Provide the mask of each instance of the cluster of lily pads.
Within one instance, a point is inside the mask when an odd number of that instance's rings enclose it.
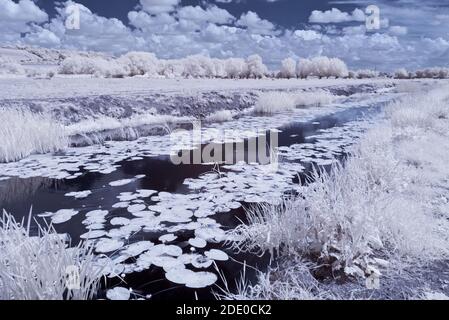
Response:
[[[287,161],[292,161],[304,163],[314,163],[321,166],[329,165],[335,162],[337,157],[348,152],[356,139],[359,139],[366,130],[375,122],[375,118],[371,118],[363,121],[351,121],[346,123],[341,126],[320,130],[318,134],[306,137],[309,142],[298,144],[293,144],[289,146],[282,146],[278,148],[278,156]]]
[[[212,217],[241,207],[243,203],[278,203],[284,194],[298,187],[293,181],[294,177],[305,169],[301,163],[312,162],[322,165],[331,163],[336,155],[341,154],[368,126],[369,122],[354,121],[342,126],[323,130],[313,137],[313,142],[277,148],[282,160],[277,166],[241,162],[223,166],[224,171],[217,170],[184,181],[190,192],[183,194],[137,188],[133,191],[121,192],[117,197],[117,201],[109,208],[102,207],[84,214],[83,225],[87,231],[80,237],[94,244],[96,253],[108,256],[100,256],[97,263],[103,266],[105,275],[112,277],[146,270],[152,267],[163,268],[167,280],[193,288],[204,288],[217,282],[216,274],[207,270],[216,261],[226,261],[230,258],[226,252],[216,249],[208,249],[208,243],[219,243],[228,240],[225,229]],[[85,172],[112,173],[120,166],[118,162],[170,154],[177,147],[192,148],[187,139],[171,139],[167,136],[153,136],[125,142],[107,142],[100,146],[72,148],[62,155],[35,155],[14,163],[0,164],[1,179],[15,176],[23,179],[38,176],[56,179],[76,179]],[[202,128],[201,142],[223,142],[217,133],[224,129],[235,134],[225,140],[237,142],[244,138],[253,137],[255,128],[280,127],[288,123],[309,121],[318,116],[349,108],[351,104],[305,109],[297,109],[287,115],[283,114],[267,117],[244,117],[236,121],[217,125],[213,128]],[[69,208],[39,214],[57,224],[66,223],[81,211]],[[159,236],[158,241],[134,241],[132,236],[140,232],[156,232]],[[142,179],[145,175],[109,182],[108,188],[120,188]],[[108,291],[108,299],[125,298],[130,294],[128,289],[119,287]],[[92,190],[82,190],[64,194],[81,200],[91,196]],[[182,246],[177,241],[177,232],[190,231],[192,235]],[[127,210],[128,217],[112,215],[115,209]]]
[[[277,114],[273,116],[265,117],[244,116],[236,121],[227,122],[201,127],[201,135],[191,135],[187,132],[173,133],[173,136],[153,136],[143,137],[133,141],[108,141],[100,145],[67,149],[64,154],[44,155],[33,155],[16,162],[0,163],[0,180],[5,180],[11,177],[27,178],[36,177],[43,177],[55,179],[75,179],[81,176],[85,171],[106,174],[114,172],[120,166],[118,163],[125,160],[132,161],[146,157],[165,156],[172,155],[175,151],[185,149],[195,149],[201,143],[241,142],[244,138],[251,138],[264,133],[267,128],[278,128],[294,122],[299,123],[309,122],[317,117],[358,106],[367,105],[377,102],[373,96],[365,101],[356,101],[317,107],[301,109],[296,109],[285,114]],[[383,101],[385,97],[376,100]]]

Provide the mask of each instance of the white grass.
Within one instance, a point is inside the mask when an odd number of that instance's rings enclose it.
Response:
[[[0,300],[83,300],[92,299],[97,291],[103,270],[95,264],[95,257],[92,247],[85,244],[72,248],[68,248],[66,241],[51,228],[44,228],[39,226],[39,236],[30,236],[30,225],[31,213],[27,225],[20,223],[4,211],[0,221]],[[79,271],[79,288],[72,288],[67,286],[67,273],[73,266]]]
[[[406,176],[406,170],[395,160],[391,150],[386,149],[384,142],[378,140],[384,131],[375,134],[374,140],[379,143],[376,147],[363,150],[346,162],[345,167],[335,166],[330,174],[324,172],[314,173],[314,183],[305,188],[301,196],[294,199],[287,199],[281,207],[265,205],[257,207],[249,212],[250,227],[242,226],[237,229],[247,240],[243,248],[268,250],[320,256],[321,263],[333,263],[333,270],[343,270],[356,264],[363,269],[362,275],[367,273],[366,257],[373,255],[375,250],[383,250],[400,254],[431,258],[447,253],[449,249],[447,237],[438,232],[439,221],[430,215],[416,199],[402,192],[402,184],[409,182]]]
[[[261,93],[254,107],[254,112],[257,114],[273,114],[292,110],[298,106],[308,106],[315,105],[317,106],[330,103],[335,100],[335,96],[323,90],[318,90],[313,92],[302,92],[298,93],[282,92],[273,91]]]
[[[146,125],[159,125],[164,126],[181,122],[191,121],[194,118],[170,115],[148,114],[137,114],[129,118],[118,119],[112,117],[100,116],[95,119],[87,120],[72,124],[66,127],[66,131],[69,136],[88,133],[97,132],[108,130],[131,128]]]
[[[441,292],[431,291],[425,291],[416,299],[423,300],[449,300],[449,296],[448,296]]]
[[[265,92],[260,94],[258,99],[253,109],[256,114],[273,114],[294,109],[296,105],[294,95],[290,93],[273,91],[271,92]]]
[[[406,127],[412,127],[424,129],[432,129],[442,120],[449,119],[449,109],[447,99],[447,94],[441,90],[434,90],[431,94],[425,95],[417,98],[416,96],[410,96],[405,98],[401,101],[393,104],[388,110],[389,116],[394,127],[398,127],[402,129]]]
[[[447,194],[449,170],[445,164],[449,158],[449,101],[449,90],[445,88],[419,97],[412,97],[391,105],[387,112],[389,119],[367,133],[354,150],[344,166],[334,166],[330,173],[314,172],[312,184],[303,187],[299,197],[286,199],[282,206],[261,205],[248,212],[249,225],[242,225],[235,229],[231,238],[243,239],[234,243],[234,248],[243,251],[263,252],[267,250],[278,253],[282,256],[299,256],[315,264],[314,268],[329,268],[329,275],[339,272],[352,276],[368,277],[377,274],[391,262],[400,267],[410,262],[416,265],[449,257],[449,229],[447,205]]]
[[[101,116],[94,119],[85,120],[65,126],[53,119],[50,115],[31,111],[23,109],[0,109],[0,122],[3,124],[0,127],[0,162],[8,162],[17,161],[26,157],[32,154],[36,154],[54,152],[65,149],[69,144],[69,138],[72,136],[100,132],[110,130],[123,130],[123,137],[138,137],[138,133],[134,128],[142,126],[159,126],[163,129],[169,131],[172,124],[187,122],[194,120],[194,118],[185,116],[162,115],[154,113],[144,114],[137,114],[128,118],[118,119],[113,117]],[[210,115],[206,121],[220,122],[232,120],[233,116],[232,112],[227,110],[222,110]],[[101,142],[101,139],[92,142]]]
[[[222,122],[231,121],[233,118],[233,113],[229,110],[219,110],[207,116],[206,121],[211,122]]]
[[[223,274],[216,268],[224,285],[218,287],[214,294],[218,300],[248,300],[252,301],[259,300],[302,300],[337,299],[337,296],[323,290],[319,287],[319,283],[312,275],[309,269],[309,265],[298,259],[294,259],[290,265],[280,270],[269,269],[266,273],[257,271],[257,283],[253,285],[248,282],[246,278],[246,263],[244,266],[240,278],[236,279],[236,290],[231,290],[229,285]]]
[[[302,92],[295,95],[295,102],[296,106],[318,106],[322,105],[329,104],[335,101],[337,97],[326,91],[322,90],[317,90],[313,92]]]
[[[64,148],[68,145],[68,140],[62,125],[53,120],[49,115],[18,109],[0,109],[0,162],[7,162],[19,160],[31,154],[38,153],[44,153],[57,151]]]

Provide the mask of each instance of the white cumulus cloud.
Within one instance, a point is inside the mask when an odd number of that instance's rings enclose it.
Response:
[[[309,18],[309,23],[338,23],[354,21],[358,21],[360,22],[365,21],[365,16],[364,12],[360,9],[356,8],[352,13],[344,12],[336,8],[331,8],[333,9],[325,11],[313,10]]]
[[[20,38],[20,33],[22,33],[30,31],[30,24],[35,23],[42,23],[48,20],[48,14],[42,10],[31,0],[20,0],[18,3],[11,0],[0,0],[0,41],[13,41]]]
[[[389,32],[394,35],[401,36],[405,35],[409,32],[408,31],[407,27],[401,26],[392,26],[389,28]]]
[[[216,6],[211,6],[205,9],[199,6],[185,6],[180,8],[177,12],[177,16],[181,19],[186,20],[190,20],[200,22],[210,22],[220,24],[225,24],[230,23],[235,20],[235,17],[228,12],[227,10],[219,8]]]
[[[260,18],[257,13],[252,11],[248,11],[247,13],[242,14],[240,18],[236,23],[237,26],[245,27],[249,30],[256,34],[272,34],[275,28],[274,24],[267,20]]]
[[[317,40],[321,39],[323,35],[318,32],[313,30],[296,30],[294,33],[295,36],[302,39],[306,41]]]
[[[140,0],[140,3],[143,9],[144,10],[152,14],[157,14],[161,13],[174,11],[175,7],[180,3],[180,0]]]

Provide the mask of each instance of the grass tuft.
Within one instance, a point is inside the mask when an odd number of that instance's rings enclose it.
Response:
[[[68,140],[63,126],[54,120],[48,115],[29,111],[22,109],[0,109],[0,162],[7,162],[16,161],[32,154],[39,153],[55,152],[68,146]]]
[[[44,228],[38,224],[38,236],[30,235],[31,211],[27,222],[17,222],[13,216],[3,211],[0,221],[0,300],[86,300],[94,298],[98,290],[102,274],[102,268],[95,264],[95,257],[92,246],[84,243],[72,248],[68,247],[66,239],[61,235],[57,234],[52,227]],[[71,268],[75,268],[79,275],[79,288],[68,286],[68,273]]]

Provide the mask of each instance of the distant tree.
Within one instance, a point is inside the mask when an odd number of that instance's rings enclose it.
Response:
[[[282,61],[281,66],[280,77],[289,79],[291,78],[295,78],[296,76],[296,63],[294,59],[290,58],[287,58]]]
[[[247,66],[245,60],[240,58],[228,58],[230,59],[226,59],[224,65],[227,79],[228,78],[235,79],[244,77],[246,75],[247,71]]]
[[[320,78],[325,77],[337,77],[335,78],[343,77],[347,77],[349,74],[348,69],[345,63],[341,60],[337,58],[330,58],[323,56],[310,59],[300,59],[298,63],[296,71],[298,77],[302,78],[306,78],[309,76],[315,76]]]
[[[410,77],[409,72],[404,68],[400,68],[394,72],[394,78],[399,79],[409,79]]]
[[[262,78],[268,73],[268,69],[264,64],[262,59],[259,55],[255,54],[257,55],[252,55],[248,57],[246,61],[247,67],[247,77],[250,78],[254,78],[258,79]]]
[[[132,76],[139,75],[146,75],[153,76],[158,74],[160,70],[160,65],[159,61],[156,56],[152,53],[144,52],[130,52],[121,56],[118,60],[119,63],[122,64],[128,74]]]

